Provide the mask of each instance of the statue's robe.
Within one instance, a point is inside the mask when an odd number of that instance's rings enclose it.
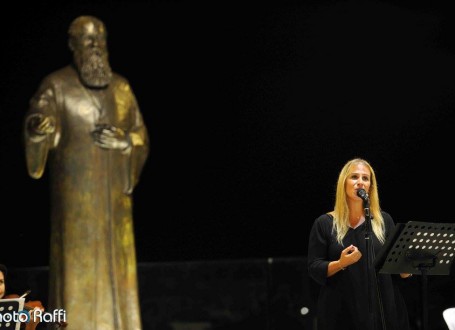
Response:
[[[55,117],[55,133],[46,136],[32,135],[25,128],[25,147],[28,172],[34,178],[41,178],[47,163],[51,188],[51,240],[50,244],[49,303],[48,310],[63,308],[66,312],[68,329],[99,329],[104,330],[141,329],[141,322],[137,278],[137,270],[132,209],[132,193],[148,155],[148,135],[134,95],[127,80],[115,73],[107,89],[90,89],[82,85],[77,72],[71,65],[47,76],[30,102],[30,108],[25,119],[26,128],[31,117],[38,113]],[[108,124],[122,129],[127,133],[131,146],[124,150],[105,150],[95,144],[91,134],[97,124]]]

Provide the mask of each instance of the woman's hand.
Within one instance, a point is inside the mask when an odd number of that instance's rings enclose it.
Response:
[[[327,274],[327,278],[342,270],[344,270],[349,266],[359,261],[362,256],[362,254],[355,245],[351,245],[350,246],[346,248],[341,252],[339,260],[330,262],[328,266]]]
[[[344,249],[341,253],[339,261],[340,267],[344,269],[345,268],[359,261],[362,256],[362,254],[355,245],[350,245],[350,246]]]

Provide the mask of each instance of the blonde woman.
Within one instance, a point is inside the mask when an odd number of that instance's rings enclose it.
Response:
[[[394,229],[394,221],[389,214],[381,210],[375,173],[370,164],[364,159],[357,158],[349,161],[345,164],[340,172],[337,185],[334,210],[318,217],[313,224],[309,238],[308,257],[308,266],[309,274],[321,287],[318,298],[317,313],[317,330],[324,330],[332,329],[367,330],[383,329],[381,315],[384,315],[387,330],[409,330],[409,323],[406,307],[391,275],[383,274],[378,274],[378,285],[376,285],[376,275],[373,270],[368,271],[365,233],[367,226],[363,199],[358,196],[358,191],[362,189],[368,194],[371,223],[371,232],[372,252],[371,258],[378,254],[385,241]],[[371,313],[369,306],[369,292],[372,296]],[[383,308],[383,313],[379,312],[381,304]]]

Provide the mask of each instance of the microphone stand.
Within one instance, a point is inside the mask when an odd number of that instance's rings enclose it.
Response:
[[[363,204],[365,216],[365,233],[366,251],[367,269],[368,283],[367,287],[368,299],[368,308],[370,320],[373,322],[373,327],[375,327],[373,305],[373,298],[372,285],[374,282],[378,297],[378,303],[380,311],[382,327],[383,330],[386,330],[386,326],[381,296],[379,288],[379,285],[374,266],[375,253],[374,252],[372,236],[371,216],[370,211],[370,201],[368,197],[363,198]]]

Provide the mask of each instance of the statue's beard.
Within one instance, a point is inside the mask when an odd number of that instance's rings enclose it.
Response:
[[[106,87],[110,82],[112,78],[112,71],[110,66],[108,60],[107,52],[103,51],[98,48],[94,48],[75,53],[75,61],[79,71],[80,77],[85,86],[99,88]]]

